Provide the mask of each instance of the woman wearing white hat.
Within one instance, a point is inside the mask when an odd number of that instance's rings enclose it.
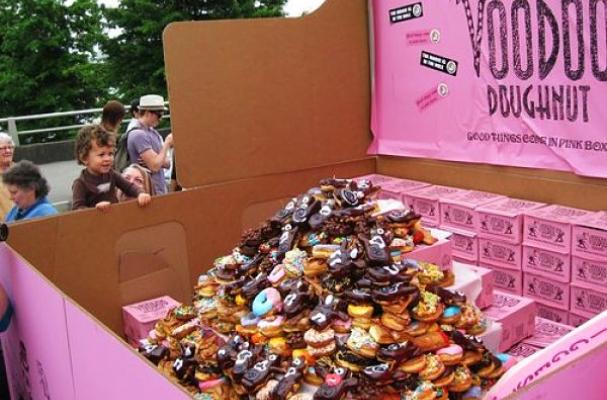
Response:
[[[138,126],[129,132],[127,144],[127,148],[129,155],[129,159],[147,168],[152,172],[151,176],[154,188],[156,194],[165,194],[167,189],[164,177],[164,169],[170,167],[170,159],[167,155],[169,150],[173,145],[173,139],[172,134],[169,134],[164,141],[156,129],[160,121],[165,110],[164,101],[163,97],[158,95],[145,95],[140,98],[139,105],[139,109]]]

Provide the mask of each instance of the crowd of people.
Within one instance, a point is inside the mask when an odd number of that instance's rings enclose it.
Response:
[[[167,193],[168,189],[165,179],[165,170],[170,167],[173,138],[171,133],[164,139],[156,129],[159,124],[166,109],[162,95],[144,95],[130,104],[130,111],[133,117],[127,127],[126,131],[120,135],[122,123],[127,113],[126,107],[118,101],[114,100],[107,102],[103,109],[100,123],[85,126],[78,131],[75,141],[75,155],[77,163],[84,167],[72,186],[72,209],[94,208],[107,213],[112,203],[133,200],[143,207],[149,204],[153,196]],[[50,189],[38,166],[29,161],[25,160],[14,163],[13,158],[15,146],[11,136],[0,132],[0,171],[2,178],[0,185],[0,216],[4,222],[11,222],[56,214],[58,210],[46,199]]]

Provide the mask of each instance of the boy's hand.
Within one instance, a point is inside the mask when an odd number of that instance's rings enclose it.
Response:
[[[107,201],[104,201],[97,203],[95,206],[96,209],[102,212],[107,213],[110,209],[111,203]]]
[[[149,194],[145,193],[140,193],[137,198],[138,205],[141,207],[144,207],[151,203],[151,197]]]

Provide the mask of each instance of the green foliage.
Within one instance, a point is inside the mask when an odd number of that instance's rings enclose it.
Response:
[[[97,103],[98,99],[105,97],[107,86],[101,73],[102,66],[96,58],[96,47],[102,38],[101,13],[95,0],[75,0],[69,7],[60,0],[0,0],[0,108],[4,116],[33,114],[86,108]]]
[[[118,8],[105,10],[108,28],[118,30],[119,34],[103,43],[102,47],[107,57],[107,70],[111,86],[117,89],[118,96],[127,101],[147,93],[157,93],[166,96],[167,91],[164,70],[164,64],[162,44],[162,31],[170,22],[179,21],[282,16],[282,7],[287,0],[264,0],[260,1],[248,0],[123,0]]]

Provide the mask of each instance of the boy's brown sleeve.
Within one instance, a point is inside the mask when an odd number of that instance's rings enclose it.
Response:
[[[73,183],[72,188],[72,210],[80,209],[83,208],[87,208],[86,201],[86,186],[82,183],[80,179],[76,179]]]

